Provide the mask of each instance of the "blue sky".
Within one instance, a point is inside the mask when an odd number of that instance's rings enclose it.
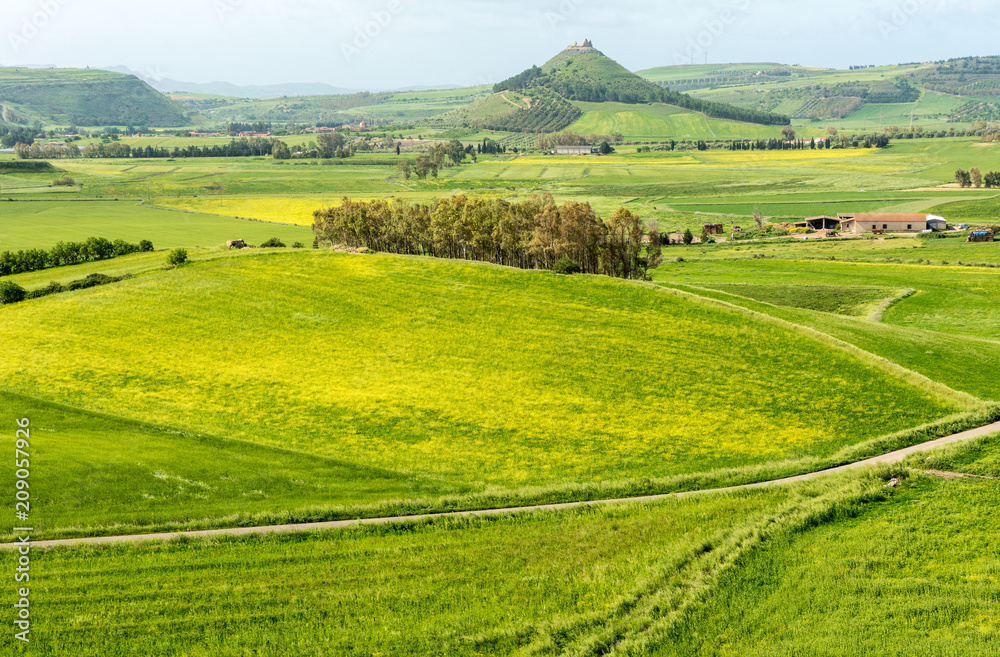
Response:
[[[432,2],[402,0],[6,0],[0,23],[0,65],[53,65],[70,67],[123,65],[149,76],[199,82],[223,80],[239,84],[270,84],[282,82],[321,82],[347,88],[390,89],[410,86],[496,82],[547,59],[574,40],[591,39],[598,48],[632,70],[681,63],[770,62],[827,67],[934,60],[971,55],[1000,54],[995,38],[1000,22],[995,2],[984,0],[843,0],[822,2],[781,0],[710,0],[699,2],[655,2],[644,0],[447,0]]]

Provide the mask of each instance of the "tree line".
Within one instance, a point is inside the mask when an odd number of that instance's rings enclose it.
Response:
[[[183,148],[175,147],[171,149],[151,146],[140,146],[132,147],[127,144],[115,141],[88,145],[82,150],[73,144],[59,145],[42,145],[36,142],[30,145],[19,143],[14,148],[16,156],[23,159],[92,158],[106,158],[110,159],[133,158],[226,157],[244,157],[272,155],[277,150],[289,151],[286,144],[275,139],[261,138],[241,138],[232,140],[228,145],[188,146]]]
[[[589,203],[567,202],[558,206],[550,194],[536,195],[522,202],[510,202],[503,199],[468,198],[463,195],[438,199],[428,204],[410,204],[398,199],[363,202],[344,198],[341,205],[315,212],[313,229],[318,244],[343,245],[379,252],[481,261],[513,267],[599,274],[628,279],[645,279],[649,268],[655,268],[661,262],[661,243],[659,231],[654,223],[644,224],[640,217],[622,206],[607,220],[600,218]]]
[[[8,250],[0,254],[0,276],[5,276],[94,261],[106,260],[121,256],[139,252],[149,252],[154,250],[153,245],[149,240],[142,240],[136,245],[120,239],[111,241],[104,238],[92,237],[82,242],[59,242],[51,249],[32,249],[13,252]]]

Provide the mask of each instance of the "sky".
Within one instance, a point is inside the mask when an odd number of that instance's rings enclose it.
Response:
[[[62,67],[104,67],[122,65],[151,78],[198,82],[224,81],[242,85],[316,81],[343,88],[377,90],[427,86],[496,83],[535,64],[541,65],[571,42],[589,38],[596,47],[631,70],[686,63],[771,62],[833,68],[926,61],[1000,53],[995,36],[1000,23],[997,0],[706,0],[684,2],[641,0],[350,0],[5,0],[0,23],[0,66],[51,65]]]

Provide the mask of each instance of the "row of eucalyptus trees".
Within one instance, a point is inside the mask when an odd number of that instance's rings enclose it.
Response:
[[[655,224],[645,225],[639,216],[622,206],[604,221],[588,203],[568,202],[558,205],[547,193],[519,202],[487,198],[468,198],[463,195],[444,197],[427,204],[388,200],[358,201],[345,198],[340,205],[315,212],[313,229],[318,243],[363,248],[378,252],[473,260],[527,269],[570,270],[630,279],[645,279],[649,268],[657,267],[661,259],[660,234]]]

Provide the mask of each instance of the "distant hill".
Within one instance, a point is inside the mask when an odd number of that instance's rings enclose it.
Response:
[[[744,108],[786,114],[797,120],[835,122],[839,125],[874,128],[913,122],[930,128],[1000,119],[1000,57],[965,57],[946,61],[885,66],[859,66],[846,70],[826,69],[763,63],[661,67],[638,72],[647,80],[674,91],[684,91],[697,98],[736,105]]]
[[[271,123],[328,124],[357,123],[362,120],[371,125],[381,125],[426,119],[467,105],[488,93],[489,87],[482,86],[454,89],[372,93],[366,92],[344,95],[318,96],[303,96],[263,100],[259,99],[232,98],[185,93],[172,94],[172,98],[188,110],[199,113],[213,123],[265,121]]]
[[[122,66],[111,66],[104,69],[110,71],[133,75],[141,79],[155,89],[163,93],[187,92],[206,95],[267,100],[285,97],[338,95],[355,93],[360,90],[341,88],[321,83],[287,83],[271,85],[238,85],[222,81],[203,83],[184,82],[166,78],[148,77]]]
[[[181,107],[136,77],[94,69],[50,69],[0,68],[0,102],[3,121],[14,124],[26,124],[36,121],[49,124],[88,126],[121,125],[171,127],[187,125],[190,121]]]
[[[632,73],[593,47],[588,40],[582,45],[574,44],[554,57],[541,67],[533,67],[494,86],[492,95],[478,100],[469,105],[423,121],[426,125],[460,127],[515,132],[557,132],[576,124],[586,112],[596,112],[595,103],[636,105],[636,111],[642,113],[652,112],[658,116],[675,112],[702,112],[707,116],[770,125],[786,125],[790,119],[775,114],[702,101],[683,94],[673,92]],[[668,127],[667,133],[680,138],[687,135],[672,133]]]
[[[753,109],[703,100],[662,87],[629,71],[585,41],[583,46],[572,45],[551,59],[541,68],[536,66],[496,85],[494,92],[515,91],[525,93],[545,92],[558,95],[570,101],[593,102],[616,102],[632,104],[659,102],[703,113],[709,117],[734,120],[767,125],[786,125],[789,117],[766,110]]]

